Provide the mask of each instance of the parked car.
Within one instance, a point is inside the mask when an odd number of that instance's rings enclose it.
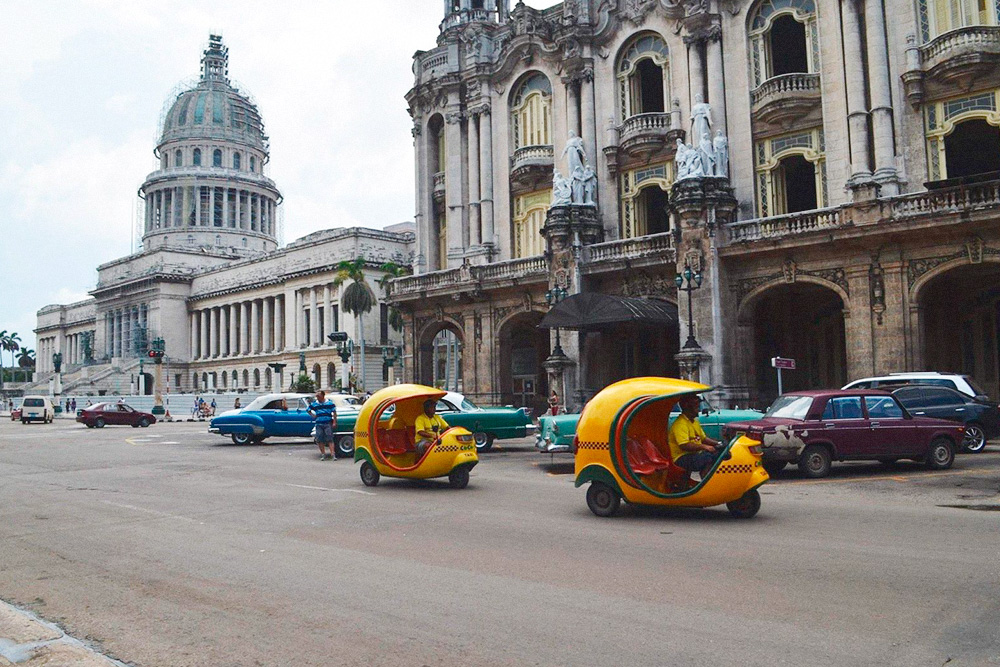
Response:
[[[22,400],[20,419],[23,425],[33,421],[40,421],[44,423],[51,423],[54,418],[54,408],[49,398],[44,396],[27,396]]]
[[[969,375],[941,373],[937,372],[901,372],[883,376],[864,378],[845,385],[842,389],[881,389],[890,391],[901,386],[912,384],[939,386],[956,390],[973,398],[978,402],[989,403],[991,398],[981,389]]]
[[[911,414],[918,417],[931,417],[964,423],[965,427],[963,450],[975,453],[983,451],[988,440],[1000,436],[1000,409],[993,405],[978,402],[962,392],[941,386],[907,385],[891,392],[906,409]]]
[[[500,440],[526,437],[535,432],[536,428],[526,408],[500,407],[481,408],[475,405],[461,394],[454,392],[449,392],[438,401],[436,410],[451,427],[463,427],[472,432],[478,452],[490,451],[495,440]]]
[[[314,394],[290,393],[263,394],[242,409],[214,417],[209,424],[209,432],[230,437],[233,443],[240,445],[263,442],[266,438],[281,437],[310,438],[315,419],[308,413],[308,406],[314,399]],[[341,456],[352,456],[354,447],[354,428],[360,406],[334,400],[337,419],[335,434],[336,455]]]
[[[327,393],[326,398],[334,403],[336,408],[338,409],[359,411],[363,402],[357,397],[349,394],[341,394]],[[264,404],[273,400],[273,396],[278,396],[283,395],[287,396],[292,394],[269,394],[260,396],[244,406],[219,413],[217,416],[225,416],[239,413],[246,410],[259,409]],[[295,396],[305,396],[312,400],[313,394],[295,394]]]
[[[573,443],[580,414],[571,413],[556,416],[544,415],[539,418],[538,432],[535,445],[538,450],[546,453],[573,452]],[[740,410],[716,409],[707,401],[703,399],[700,405],[699,421],[709,437],[721,440],[723,427],[731,422],[754,420],[764,416],[761,412],[754,410]],[[670,422],[680,414],[680,405],[675,405],[671,413]]]
[[[11,421],[16,421],[21,419],[22,411],[23,410],[19,407],[12,409],[11,414]]]
[[[144,428],[157,422],[156,417],[152,414],[136,410],[130,406],[123,403],[100,403],[77,410],[76,421],[84,424],[89,428],[102,428],[106,425],[127,425],[136,428]]]
[[[911,416],[891,393],[874,390],[823,390],[786,393],[776,400],[761,419],[743,423],[735,422],[727,426],[728,433],[747,435],[763,444],[765,467],[771,475],[794,462],[807,477],[823,477],[829,474],[833,461],[874,460],[889,464],[904,458],[919,461],[934,469],[951,468],[957,448],[963,441],[965,427],[945,420]]]

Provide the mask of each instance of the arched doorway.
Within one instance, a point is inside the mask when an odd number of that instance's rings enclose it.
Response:
[[[784,392],[809,389],[838,388],[847,383],[847,364],[844,301],[833,289],[814,283],[797,282],[770,287],[748,304],[744,315],[749,323],[751,346],[749,386],[754,407],[764,408],[777,397],[776,372],[771,366],[772,357],[795,358],[796,370],[783,372],[783,388]]]
[[[431,326],[426,329],[420,339],[418,369],[420,383],[452,391],[462,392],[464,388],[463,379],[463,356],[464,340],[461,330],[452,322],[440,322],[435,326]]]
[[[505,405],[528,408],[534,414],[539,414],[546,409],[548,390],[547,376],[543,364],[550,354],[549,332],[537,327],[544,314],[540,312],[526,312],[514,316],[502,324],[499,330],[499,383],[501,402]]]
[[[971,119],[957,124],[952,133],[944,138],[947,178],[958,178],[1000,171],[1000,130],[983,119]]]
[[[918,370],[968,374],[984,392],[994,399],[1000,396],[1000,370],[997,347],[1000,334],[1000,263],[981,263],[954,267],[930,279],[917,293],[922,347],[922,362]]]

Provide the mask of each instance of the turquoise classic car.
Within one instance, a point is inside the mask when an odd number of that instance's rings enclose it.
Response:
[[[539,418],[538,432],[536,436],[536,448],[543,453],[573,452],[573,443],[580,414],[571,413],[554,416],[546,415]],[[764,414],[754,410],[735,410],[715,409],[706,401],[702,399],[699,420],[707,435],[714,439],[721,439],[723,427],[728,423],[752,419],[760,419]],[[675,406],[674,410],[671,414],[671,422],[679,413],[679,407]]]
[[[481,408],[472,403],[461,394],[450,392],[437,403],[437,411],[451,427],[460,426],[472,431],[478,452],[490,451],[495,440],[521,438],[529,436],[535,431],[536,427],[525,408],[504,407],[500,408]]]
[[[255,399],[244,408],[227,412],[213,418],[209,426],[209,432],[231,438],[234,444],[240,445],[253,443],[259,444],[267,438],[278,437],[311,438],[315,420],[308,412],[308,406],[314,398],[312,394],[281,393],[264,395]],[[335,433],[336,453],[338,457],[353,455],[355,422],[360,409],[360,402],[353,396],[333,394],[327,396],[336,406],[337,422]]]

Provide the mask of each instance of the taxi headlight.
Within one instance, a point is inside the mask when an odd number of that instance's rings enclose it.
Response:
[[[473,436],[470,434],[460,434],[456,436],[457,441],[461,443],[469,443],[473,442]]]

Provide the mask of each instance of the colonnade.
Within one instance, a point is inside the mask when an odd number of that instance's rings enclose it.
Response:
[[[143,347],[148,343],[146,333],[148,329],[148,306],[143,304],[107,311],[104,316],[105,338],[106,343],[105,354],[108,358],[123,357],[131,357],[144,353]]]
[[[250,190],[224,187],[192,185],[162,188],[146,193],[145,232],[168,228],[193,227],[216,227],[254,231],[275,235],[276,200],[267,194]]]
[[[271,353],[310,347],[328,345],[326,336],[339,327],[339,296],[333,284],[324,284],[291,291],[281,294],[192,310],[190,317],[190,347],[192,360]]]

